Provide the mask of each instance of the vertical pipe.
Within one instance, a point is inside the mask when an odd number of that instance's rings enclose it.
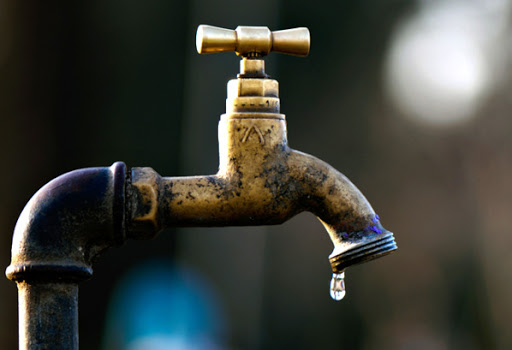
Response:
[[[18,282],[19,308],[19,350],[78,350],[78,285],[75,283],[35,283],[31,284],[24,282]]]

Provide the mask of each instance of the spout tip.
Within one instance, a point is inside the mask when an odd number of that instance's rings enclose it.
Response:
[[[339,273],[343,271],[349,266],[369,261],[389,254],[397,250],[397,246],[393,234],[387,231],[375,239],[352,248],[329,258],[334,273]]]

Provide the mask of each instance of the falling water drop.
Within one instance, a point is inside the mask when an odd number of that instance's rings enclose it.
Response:
[[[330,294],[333,300],[338,301],[342,300],[344,297],[346,293],[344,277],[345,277],[345,272],[338,273],[340,274],[333,273],[332,278],[330,284]]]

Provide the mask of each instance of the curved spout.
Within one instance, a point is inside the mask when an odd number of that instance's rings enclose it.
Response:
[[[385,229],[380,223],[380,219],[362,193],[342,174],[328,164],[312,156],[294,150],[290,159],[291,172],[297,174],[298,183],[302,184],[303,191],[301,197],[304,210],[309,211],[316,215],[325,227],[334,245],[334,249],[329,258],[334,273],[340,273],[350,266],[356,264],[375,259],[390,253],[397,249],[393,234]]]

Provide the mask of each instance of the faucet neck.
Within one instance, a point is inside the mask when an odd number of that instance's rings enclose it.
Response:
[[[238,74],[237,79],[233,79],[228,82],[227,88],[226,115],[237,118],[257,118],[284,119],[284,117],[280,112],[279,88],[277,80],[269,79],[265,71],[265,67],[263,59],[255,59],[243,58],[240,63],[240,74]],[[264,116],[260,116],[261,112]]]
[[[240,62],[240,73],[236,76],[239,78],[270,78],[265,72],[265,61],[262,59],[253,59],[244,57]]]
[[[244,173],[248,176],[253,173],[260,173],[265,168],[264,164],[275,161],[275,157],[285,157],[288,151],[286,124],[285,119],[273,118],[238,118],[224,115],[221,119],[218,126],[219,144],[219,174],[227,174]]]

